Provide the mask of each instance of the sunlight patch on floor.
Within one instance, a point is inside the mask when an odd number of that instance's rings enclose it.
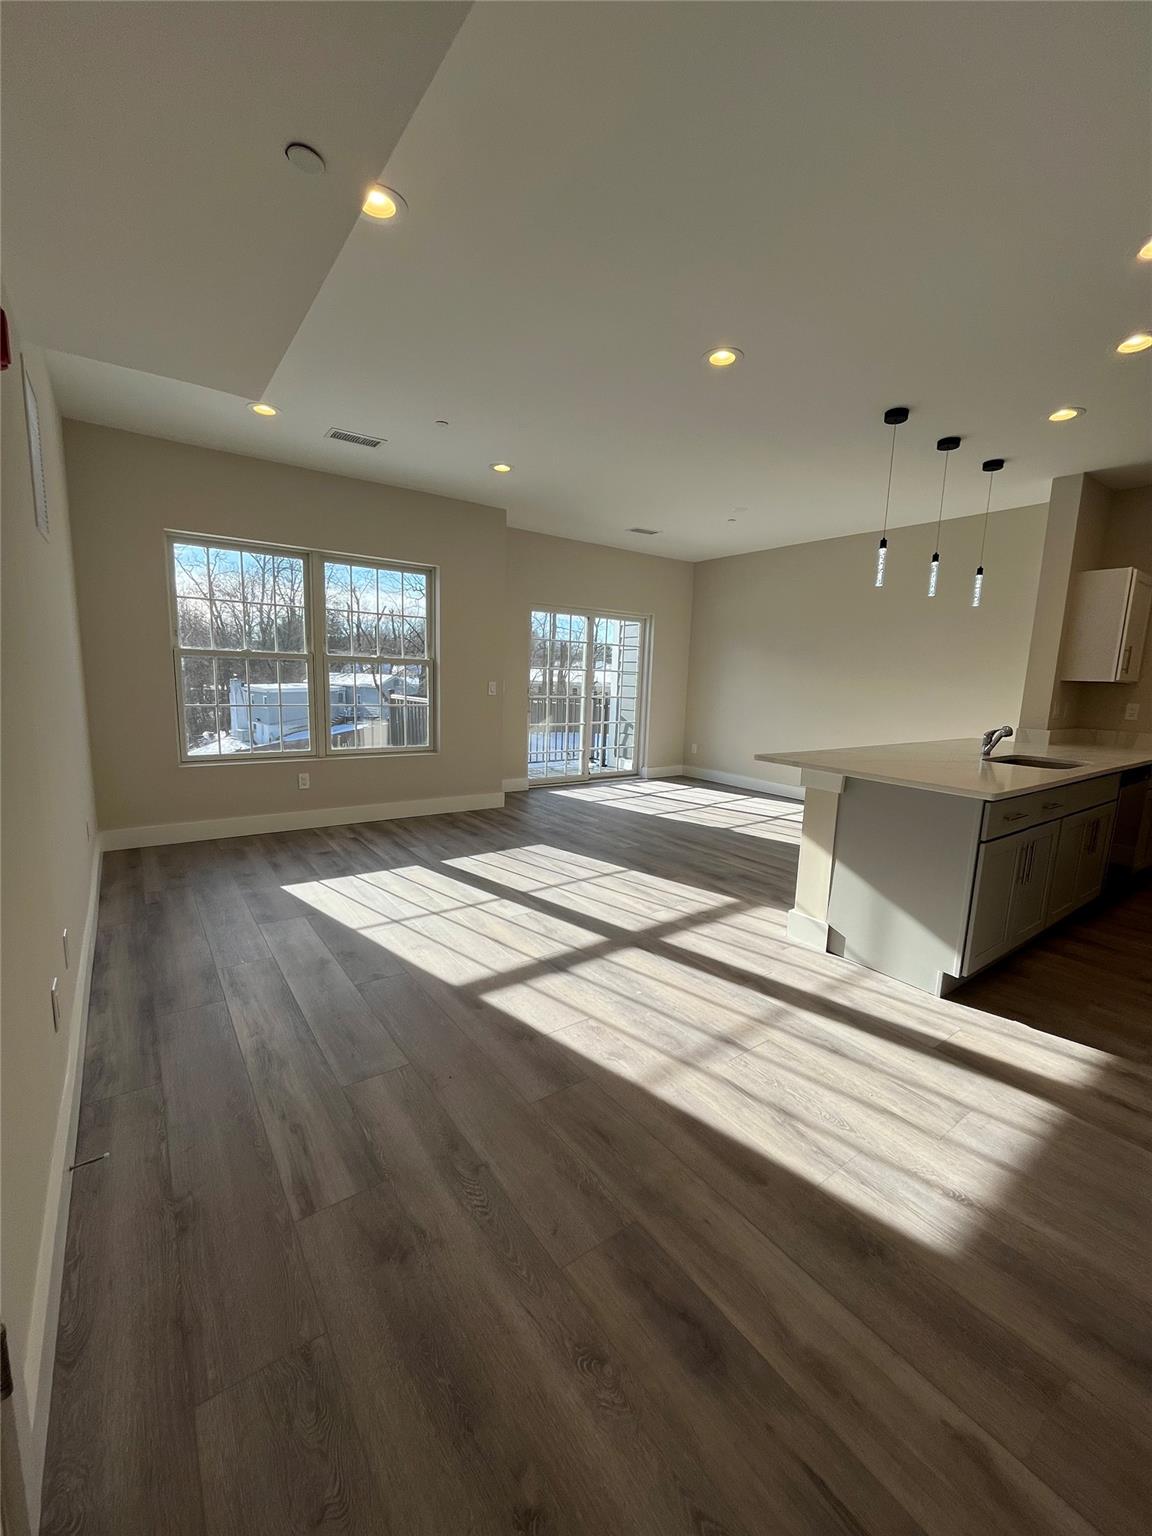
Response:
[[[704,788],[688,787],[661,781],[637,781],[609,785],[572,786],[548,791],[558,797],[724,831],[732,831],[758,838],[794,845],[799,842],[803,811],[802,803],[776,796],[736,795]]]

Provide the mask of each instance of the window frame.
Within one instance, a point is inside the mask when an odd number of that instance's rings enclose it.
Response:
[[[439,566],[380,557],[373,557],[181,530],[165,530],[164,545],[178,760],[181,767],[261,764],[322,759],[349,760],[435,754],[439,751]],[[179,543],[244,552],[286,556],[303,561],[305,646],[303,651],[272,651],[215,647],[189,647],[180,645],[174,550]],[[302,661],[307,668],[309,747],[190,757],[186,741],[182,665],[184,657],[214,659],[218,657],[263,661]],[[345,564],[426,576],[425,656],[417,658],[360,657],[327,651],[327,617],[324,574],[325,563]],[[331,748],[331,696],[328,661],[388,660],[428,668],[428,745],[419,746]],[[318,698],[318,678],[323,686]]]
[[[318,755],[355,761],[371,756],[388,757],[434,753],[438,750],[438,600],[439,568],[412,562],[323,551],[311,551],[315,565],[312,580],[314,649],[317,663],[323,670],[323,745]],[[329,652],[328,647],[325,566],[330,563],[421,575],[425,577],[425,654],[420,657],[388,656],[381,652],[370,655],[353,652]],[[402,666],[417,665],[426,667],[428,680],[428,744],[416,746],[333,748],[331,744],[332,708],[329,665],[344,661],[351,665],[375,661]]]

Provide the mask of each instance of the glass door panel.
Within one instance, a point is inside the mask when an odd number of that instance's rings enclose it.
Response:
[[[589,772],[592,777],[636,772],[638,760],[641,659],[644,620],[595,616],[592,620],[592,673]]]
[[[532,612],[528,723],[528,778],[535,783],[635,773],[639,767],[646,620],[638,618],[537,610]]]
[[[531,780],[570,779],[584,776],[586,738],[583,707],[586,687],[588,616],[548,611],[532,612],[532,646],[530,659],[528,776]]]

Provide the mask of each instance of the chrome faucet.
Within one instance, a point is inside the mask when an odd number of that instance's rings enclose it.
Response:
[[[1004,725],[998,728],[986,731],[983,735],[981,745],[981,757],[987,759],[1001,740],[1012,737],[1014,733],[1012,726]]]

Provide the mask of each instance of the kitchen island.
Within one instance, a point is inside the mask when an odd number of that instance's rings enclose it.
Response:
[[[788,915],[788,934],[795,942],[841,955],[939,996],[1096,896],[1104,880],[1122,775],[1152,764],[1152,743],[1126,748],[1074,745],[1019,750],[1061,766],[1026,766],[982,757],[979,738],[759,755],[756,760],[799,768],[806,793],[795,903]]]

